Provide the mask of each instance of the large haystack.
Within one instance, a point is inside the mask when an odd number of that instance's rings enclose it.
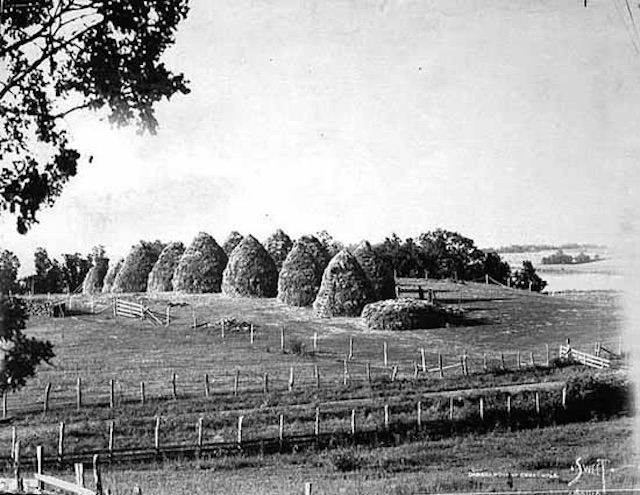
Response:
[[[289,236],[280,229],[279,229],[265,241],[265,248],[272,258],[279,273],[287,256],[293,247],[293,243]]]
[[[228,259],[224,251],[208,233],[200,232],[180,259],[173,278],[173,289],[178,292],[191,293],[203,293],[220,292],[223,272],[226,266]]]
[[[157,243],[149,243],[143,241],[132,247],[116,277],[111,291],[115,293],[145,292],[147,288],[148,277],[159,256],[162,246]]]
[[[314,312],[317,316],[325,317],[340,316],[360,316],[363,307],[373,299],[371,286],[364,272],[353,255],[344,248],[329,263],[324,272],[320,289],[313,304]]]
[[[432,303],[422,300],[406,298],[380,301],[366,305],[362,312],[362,319],[369,330],[404,330],[437,328],[445,326],[450,316],[446,310]]]
[[[107,293],[111,292],[115,280],[118,273],[121,269],[124,263],[124,258],[120,258],[116,263],[110,263],[106,274],[103,281],[102,292]]]
[[[82,294],[96,294],[102,292],[105,278],[108,272],[109,262],[109,258],[96,258],[84,279],[82,286]]]
[[[374,251],[371,245],[368,241],[364,241],[354,250],[354,255],[363,270],[373,289],[373,301],[395,298],[395,283],[392,263],[390,259],[385,259]]]
[[[147,287],[147,292],[168,292],[173,290],[173,279],[176,268],[185,250],[184,245],[180,242],[174,242],[168,244],[163,250],[149,275]]]
[[[320,287],[323,272],[329,260],[327,252],[318,239],[312,236],[302,236],[294,245],[284,262],[278,278],[278,301],[294,306],[311,306]]]
[[[275,297],[277,293],[278,274],[275,263],[269,254],[259,242],[253,236],[249,235],[233,250],[223,274],[222,291],[225,295],[236,297]]]
[[[228,257],[230,257],[232,252],[243,239],[243,237],[240,233],[236,231],[232,231],[224,242],[222,248]]]

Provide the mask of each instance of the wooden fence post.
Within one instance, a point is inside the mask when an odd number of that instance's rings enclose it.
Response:
[[[316,388],[319,389],[320,389],[321,382],[320,379],[320,373],[317,365],[314,365],[314,371],[316,384]]]
[[[354,409],[352,409],[351,414],[351,433],[352,437],[355,437],[356,433],[356,410]]]
[[[20,441],[17,441],[15,445],[14,458],[14,469],[16,484],[17,492],[21,494],[24,490],[23,481],[21,474],[21,470],[20,447]]]
[[[422,418],[421,420],[422,414],[422,405],[421,401],[418,401],[417,406],[417,428],[420,429],[421,429],[422,423]]]
[[[501,362],[501,370],[504,371],[505,369],[505,362],[504,353],[502,353],[500,354]]]
[[[282,445],[284,438],[284,414],[281,413],[279,416],[279,429],[278,438],[281,445]]]
[[[487,357],[486,352],[483,352],[483,371],[486,373],[488,370],[487,361]]]
[[[254,326],[252,322],[250,325],[250,344],[254,345],[255,339]]]
[[[265,372],[263,376],[263,393],[266,394],[269,392],[269,377],[267,372]]]
[[[294,384],[294,368],[292,365],[290,368],[290,372],[288,384],[288,390],[291,392],[293,390]]]
[[[170,326],[170,306],[167,306],[166,311],[165,325],[168,326]]]
[[[539,417],[540,413],[540,396],[538,391],[536,391],[535,394],[535,405],[536,413]]]
[[[343,362],[343,386],[347,386],[348,384],[348,359],[344,359]]]
[[[221,319],[220,323],[221,327],[221,338],[224,339],[225,339],[226,323],[225,319]]]
[[[567,394],[567,389],[565,385],[562,390],[562,408],[565,409],[567,408],[566,402]]]
[[[172,373],[171,386],[172,384],[172,396],[173,400],[177,400],[177,396],[176,379],[176,373]]]
[[[305,482],[304,489],[304,495],[312,495],[312,483],[310,482]]]
[[[390,405],[386,404],[384,406],[384,429],[387,430],[389,429],[389,406]]]
[[[204,379],[204,393],[206,398],[208,398],[210,395],[210,390],[209,375],[206,373],[205,372]]]
[[[113,409],[115,408],[115,388],[114,379],[110,379],[110,408]]]
[[[64,460],[64,442],[65,424],[63,420],[59,425],[58,451],[58,459],[61,466]]]
[[[11,446],[11,451],[10,455],[12,459],[15,459],[15,455],[17,440],[17,430],[16,426],[12,426]]]
[[[157,454],[159,454],[160,446],[160,421],[161,421],[159,416],[156,416],[156,421],[154,433],[154,443],[155,449]]]
[[[317,332],[314,332],[313,337],[313,352],[316,353],[318,352],[318,346],[317,344],[318,336]]]
[[[549,345],[547,344],[545,344],[546,356],[546,363],[545,363],[547,367],[548,367],[550,363],[549,354]]]
[[[43,411],[46,415],[49,410],[49,400],[51,388],[51,382],[47,383],[47,384],[45,388],[43,404]]]
[[[43,448],[40,444],[36,448],[36,471],[39,475],[43,474]],[[42,481],[38,480],[37,483],[37,490],[44,490],[44,485]]]
[[[439,353],[438,355],[438,359],[439,375],[441,379],[444,378],[443,360],[442,356],[443,355]]]
[[[506,399],[506,404],[507,414],[509,418],[511,415],[511,395],[509,394],[507,394]]]
[[[77,377],[76,390],[76,406],[78,412],[81,409],[82,403],[82,388],[81,377]]]
[[[388,346],[387,341],[384,341],[383,344],[383,362],[385,367],[389,366],[388,365]]]
[[[348,359],[351,360],[354,358],[354,338],[352,337],[350,337],[349,344],[349,350]]]
[[[85,486],[84,471],[84,465],[81,463],[74,463],[75,478],[75,482],[77,486],[83,487]]]
[[[479,402],[479,411],[480,419],[483,420],[484,420],[484,398],[482,397],[480,397]]]
[[[449,401],[449,420],[453,420],[454,414],[454,403],[453,398],[454,397],[450,396]]]
[[[237,441],[238,445],[242,445],[242,431],[244,415],[240,415],[238,418],[237,431]]]
[[[371,371],[371,367],[370,362],[367,362],[366,365],[367,382],[370,386],[372,382]]]
[[[99,457],[97,453],[93,457],[93,470],[95,489],[96,495],[103,495],[103,491],[102,482],[101,472],[99,466]]]
[[[315,412],[315,418],[314,433],[316,437],[319,437],[320,431],[320,412],[319,407],[316,407]]]
[[[237,369],[236,368],[234,379],[234,395],[238,396],[239,386],[239,377],[240,371]]]
[[[531,366],[535,368],[535,360],[533,351],[531,351],[530,354]]]
[[[396,365],[395,364],[392,368],[391,382],[395,382],[397,376],[398,370],[398,366]]]
[[[415,382],[417,382],[419,377],[419,371],[420,369],[417,362],[414,361],[413,366],[414,364],[414,373],[413,377]]]
[[[198,428],[197,444],[198,450],[198,455],[200,455],[203,444],[203,418],[201,415],[198,420],[197,428]]]
[[[145,385],[144,381],[141,381],[140,384],[140,401],[141,405],[144,405],[146,400],[145,393]]]
[[[195,311],[195,307],[192,306],[192,328],[197,328],[197,319]]]
[[[115,438],[115,422],[111,420],[109,427],[108,449],[110,457],[114,456],[113,455],[114,446]]]
[[[285,328],[283,324],[281,327],[281,335],[280,344],[281,352],[284,353],[285,353]]]
[[[521,365],[520,350],[517,350],[517,369],[519,370],[521,369]]]
[[[420,349],[421,359],[421,364],[422,372],[426,374],[427,373],[426,356],[425,349],[423,348]]]

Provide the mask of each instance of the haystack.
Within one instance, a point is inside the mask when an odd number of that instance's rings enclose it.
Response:
[[[325,317],[340,316],[360,316],[362,310],[365,305],[373,300],[372,288],[364,272],[353,255],[344,248],[329,263],[324,272],[320,289],[313,304],[314,312],[317,316]]]
[[[82,294],[96,294],[101,292],[103,288],[105,278],[108,271],[109,263],[108,258],[96,258],[84,279],[82,286]]]
[[[265,241],[265,248],[273,260],[279,273],[286,258],[293,246],[293,243],[288,235],[279,229]]]
[[[363,241],[356,249],[353,253],[368,279],[373,290],[373,300],[375,301],[395,298],[395,283],[393,269],[390,259],[385,259],[374,251],[371,245],[368,241]]]
[[[259,242],[253,236],[249,235],[236,247],[230,257],[223,274],[222,291],[225,295],[236,297],[275,297],[277,293],[278,274],[275,263],[269,254]]]
[[[111,292],[116,277],[118,273],[121,269],[125,259],[121,258],[115,263],[111,263],[105,276],[103,281],[102,292],[107,293]]]
[[[242,235],[236,231],[232,231],[224,242],[222,248],[228,257],[230,257],[232,252],[243,239]]]
[[[329,260],[327,252],[318,239],[312,236],[303,236],[296,242],[283,263],[278,280],[278,301],[294,306],[310,306],[314,301],[320,287],[323,272]]]
[[[366,305],[362,312],[362,319],[369,330],[404,330],[438,328],[446,325],[449,315],[445,309],[427,301],[407,298],[380,301]]]
[[[184,245],[180,242],[174,242],[169,244],[164,248],[149,275],[147,286],[147,292],[168,292],[173,290],[173,278],[177,265],[185,250]]]
[[[226,266],[228,259],[224,251],[208,233],[200,232],[180,259],[173,278],[173,289],[178,292],[191,293],[203,293],[220,292],[223,272]]]
[[[161,245],[157,243],[149,243],[142,241],[140,243],[132,247],[116,277],[115,278],[111,292],[119,293],[140,292],[145,292],[147,288],[148,277],[159,256],[161,249]]]

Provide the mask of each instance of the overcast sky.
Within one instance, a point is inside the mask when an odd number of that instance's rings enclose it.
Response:
[[[103,244],[112,256],[122,255],[140,239],[180,240],[189,243],[198,231],[210,232],[221,244],[231,229],[263,239],[280,227],[293,237],[325,229],[344,242],[377,241],[396,231],[402,238],[440,227],[462,232],[484,247],[515,243],[614,242],[639,195],[640,113],[640,56],[633,51],[631,25],[625,26],[621,1],[590,0],[586,10],[580,0],[517,1],[509,0],[192,0],[192,11],[167,59],[168,65],[188,76],[193,91],[159,107],[160,130],[156,137],[138,137],[133,130],[114,130],[89,113],[69,121],[76,144],[95,159],[82,167],[54,207],[40,214],[40,224],[24,237],[14,233],[14,220],[6,217],[0,224],[3,246],[16,252],[27,265],[36,246],[45,246],[54,257],[63,252],[88,252],[93,245]]]

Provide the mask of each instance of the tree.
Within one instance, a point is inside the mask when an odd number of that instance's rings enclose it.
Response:
[[[483,265],[485,253],[476,247],[473,240],[458,233],[441,229],[420,234],[418,241],[425,254],[427,268],[430,277],[445,278],[458,278],[464,280],[473,280],[483,276]]]
[[[488,275],[499,283],[506,284],[511,274],[511,269],[508,263],[502,260],[498,254],[494,252],[487,252],[483,262],[483,268],[484,274]]]
[[[17,276],[20,265],[18,257],[11,251],[0,249],[0,294],[10,291],[16,291],[17,287]]]
[[[35,375],[37,366],[42,362],[49,362],[54,358],[53,345],[48,341],[42,341],[24,335],[23,331],[26,327],[27,313],[24,302],[17,298],[0,295],[0,391],[16,390],[24,386],[27,380]]]
[[[547,286],[547,282],[538,275],[531,261],[525,260],[523,262],[522,269],[515,272],[512,285],[516,288],[540,292]]]
[[[36,272],[33,281],[33,293],[57,293],[62,292],[64,285],[63,271],[57,260],[51,260],[48,255],[47,250],[39,246],[34,253],[34,263]]]
[[[64,262],[62,266],[62,283],[68,292],[74,292],[83,282],[92,265],[92,255],[85,258],[79,253],[75,253],[73,254],[63,254],[63,258]]]
[[[178,93],[188,94],[187,82],[182,74],[173,74],[161,60],[163,53],[174,43],[177,26],[188,14],[188,0],[3,0],[0,4],[0,161],[3,165],[0,175],[0,208],[16,217],[18,232],[25,233],[36,220],[36,214],[41,207],[52,204],[70,178],[76,174],[80,155],[69,141],[65,117],[84,109],[99,111],[115,125],[135,124],[140,132],[156,133],[158,125],[154,110],[157,103]]]

